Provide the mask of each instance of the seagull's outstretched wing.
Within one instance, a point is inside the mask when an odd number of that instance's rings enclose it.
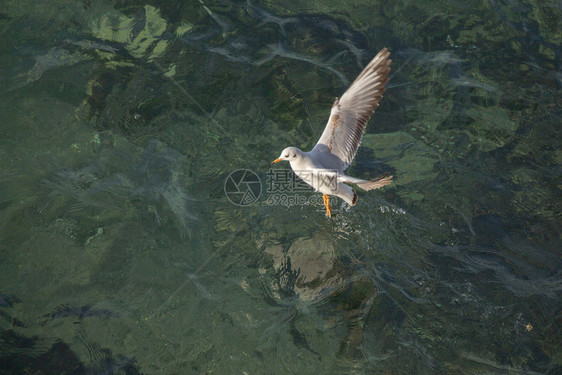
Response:
[[[327,151],[326,147],[344,163],[343,169],[347,168],[351,163],[361,142],[367,122],[377,108],[385,90],[385,86],[389,80],[388,75],[390,71],[390,52],[385,48],[380,51],[359,75],[339,100],[336,98],[331,110],[331,114],[325,129],[313,151]]]

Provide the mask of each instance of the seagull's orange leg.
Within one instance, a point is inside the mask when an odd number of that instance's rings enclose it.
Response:
[[[326,214],[330,219],[331,217],[331,207],[329,204],[329,195],[323,194],[323,201],[326,208]]]

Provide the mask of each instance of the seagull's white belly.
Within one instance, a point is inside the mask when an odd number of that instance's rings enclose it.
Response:
[[[309,185],[316,191],[320,192],[323,194],[333,195],[337,195],[338,188],[341,182],[338,178],[338,173],[336,170],[316,169],[310,169],[306,170],[294,170],[294,173],[305,182]]]

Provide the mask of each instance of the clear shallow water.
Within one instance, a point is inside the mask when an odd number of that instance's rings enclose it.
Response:
[[[560,150],[560,4],[556,2],[515,2],[359,3],[354,7],[316,3],[109,3],[5,3],[0,13],[0,155],[0,361],[2,373],[187,374],[211,373],[268,374],[304,373],[465,374],[555,374],[561,372]],[[349,174],[363,178],[389,171],[396,177],[392,187],[362,195],[353,210],[334,201],[334,219],[328,220],[319,204],[276,205],[267,189],[271,161],[287,144],[310,149],[323,129],[331,103],[383,45],[393,51],[393,77]],[[257,202],[240,208],[225,195],[225,179],[238,168],[254,171],[262,181],[262,193]],[[311,194],[299,192],[309,204]]]

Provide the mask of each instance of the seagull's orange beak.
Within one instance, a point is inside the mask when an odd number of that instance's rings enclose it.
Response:
[[[279,158],[275,159],[272,163],[272,164],[277,163],[283,161],[282,159]]]

